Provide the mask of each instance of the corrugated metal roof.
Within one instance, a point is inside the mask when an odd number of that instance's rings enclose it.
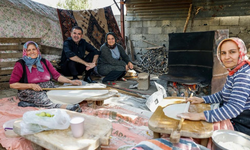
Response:
[[[126,19],[129,20],[161,20],[170,18],[174,19],[183,18],[187,17],[190,4],[192,4],[192,15],[196,15],[196,17],[207,17],[230,16],[237,16],[250,15],[250,0],[174,0],[128,0],[125,2],[127,10]]]

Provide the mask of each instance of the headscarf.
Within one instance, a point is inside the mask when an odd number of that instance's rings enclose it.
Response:
[[[28,68],[31,74],[31,72],[32,66],[35,65],[36,65],[38,71],[40,72],[44,72],[44,69],[41,63],[41,54],[38,46],[37,43],[36,43],[32,41],[30,41],[26,42],[23,46],[23,55],[22,59],[24,60],[25,64]],[[36,46],[38,53],[38,57],[33,59],[32,58],[27,56],[27,49],[29,44],[34,44]]]
[[[231,76],[240,69],[243,65],[248,64],[250,65],[250,60],[249,62],[248,58],[246,54],[247,54],[247,49],[244,42],[239,38],[229,38],[222,40],[218,46],[217,49],[217,57],[223,67],[224,67],[229,71],[229,75]],[[225,66],[221,60],[220,51],[222,50],[220,49],[222,44],[227,41],[231,41],[235,43],[238,47],[239,49],[239,60],[238,58],[237,66],[234,68],[233,69],[227,68]]]
[[[114,49],[116,46],[117,38],[115,34],[116,33],[110,32],[109,32],[105,35],[105,39],[106,43],[105,41],[106,46],[110,48],[110,49]],[[107,37],[108,35],[112,35],[115,39],[115,44],[113,45],[109,45],[107,41]]]

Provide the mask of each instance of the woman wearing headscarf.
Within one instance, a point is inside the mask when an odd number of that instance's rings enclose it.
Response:
[[[217,122],[225,120],[230,119],[231,122],[234,128],[234,130],[242,132],[246,134],[250,135],[250,63],[247,56],[246,57],[247,51],[246,46],[242,40],[238,38],[228,38],[220,42],[217,49],[217,56],[222,65],[230,72],[227,77],[226,82],[222,90],[214,94],[209,96],[205,96],[201,98],[195,97],[186,99],[192,103],[220,103],[220,107],[216,109],[205,111],[202,113],[184,113],[179,115],[179,117],[192,120],[204,120],[208,122]]]
[[[23,57],[18,61],[16,63],[12,72],[9,83],[10,83],[10,88],[18,89],[18,93],[17,96],[20,101],[18,105],[23,107],[30,106],[36,107],[55,108],[64,108],[69,110],[81,112],[81,108],[80,108],[79,104],[69,105],[56,104],[51,101],[48,97],[45,90],[44,92],[41,88],[54,88],[55,86],[51,79],[53,79],[59,82],[65,83],[69,83],[73,85],[82,85],[81,81],[77,80],[71,80],[61,75],[56,71],[51,63],[47,59],[42,58],[37,42],[29,41],[24,44],[23,49]]]
[[[122,78],[126,73],[129,69],[133,69],[133,64],[132,64],[130,59],[126,53],[125,54],[124,48],[120,45],[116,43],[117,41],[115,34],[112,32],[110,32],[106,34],[105,38],[106,42],[102,45],[100,49],[101,53],[98,60],[98,67],[97,65],[98,73],[101,75],[105,76],[102,81],[104,83],[110,82],[114,81],[118,79],[122,79]]]

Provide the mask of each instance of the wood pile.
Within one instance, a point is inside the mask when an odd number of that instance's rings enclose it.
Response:
[[[167,56],[166,47],[161,46],[159,47],[155,47],[147,48],[147,52],[143,54],[139,55],[138,54],[139,58],[135,64],[144,72],[148,72],[146,73],[154,74],[158,75],[165,74],[168,72],[168,67],[167,69],[168,64],[168,60]]]

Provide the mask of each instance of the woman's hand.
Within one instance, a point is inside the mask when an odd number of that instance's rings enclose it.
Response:
[[[82,83],[80,80],[70,80],[70,83],[73,85],[79,86],[83,84]]]
[[[177,115],[178,117],[190,120],[206,120],[204,113],[182,113]]]
[[[189,101],[194,104],[204,103],[204,99],[203,98],[195,97],[191,97],[186,99],[188,100],[186,101]]]
[[[35,91],[42,91],[42,88],[37,84],[29,84],[30,88],[31,89]]]
[[[129,63],[127,64],[129,69],[133,69],[133,64],[131,62],[127,62]]]
[[[130,70],[129,69],[127,64],[125,67],[126,71]]]

